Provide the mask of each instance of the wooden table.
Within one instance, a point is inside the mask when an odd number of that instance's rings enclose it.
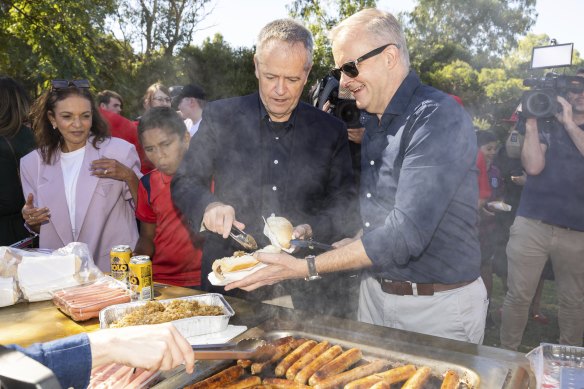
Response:
[[[0,308],[0,344],[8,344],[15,343],[26,347],[33,343],[49,341],[84,332],[90,332],[99,329],[99,322],[97,318],[82,322],[76,322],[64,314],[50,301],[30,303],[20,303],[13,306]],[[156,284],[155,289],[156,300],[188,296],[203,293],[196,290],[179,287]]]

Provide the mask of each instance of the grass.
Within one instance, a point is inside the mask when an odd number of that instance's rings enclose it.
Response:
[[[518,352],[527,353],[543,342],[556,344],[559,343],[559,330],[557,318],[557,301],[554,281],[545,281],[541,302],[541,311],[549,320],[548,324],[544,325],[529,318]],[[487,327],[485,331],[484,345],[496,347],[500,347],[500,340],[499,335],[501,318],[500,313],[504,297],[503,285],[500,278],[494,275],[493,284],[493,290],[489,312],[494,321],[494,325]]]

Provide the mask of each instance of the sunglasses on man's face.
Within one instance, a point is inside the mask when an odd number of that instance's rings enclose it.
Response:
[[[65,88],[74,87],[88,89],[90,86],[89,81],[86,79],[76,80],[56,79],[58,80],[52,80],[51,82],[52,90],[67,89]]]
[[[574,87],[568,88],[568,92],[569,92],[573,94],[582,94],[584,91],[584,86],[580,87]]]
[[[384,51],[387,47],[391,45],[396,46],[399,50],[400,46],[398,44],[390,43],[379,47],[365,54],[353,61],[349,61],[344,64],[339,68],[335,68],[331,69],[330,74],[338,80],[340,80],[341,76],[341,72],[349,77],[354,78],[358,76],[359,72],[357,65],[361,62],[367,59],[375,56],[379,54]]]

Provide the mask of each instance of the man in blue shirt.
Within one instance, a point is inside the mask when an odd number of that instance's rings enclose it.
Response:
[[[331,33],[333,53],[338,68],[332,71],[340,80],[340,86],[351,90],[359,108],[369,113],[362,148],[361,199],[362,233],[353,239],[337,242],[338,249],[300,262],[284,255],[259,255],[260,260],[271,265],[238,282],[228,285],[226,289],[238,287],[248,290],[289,278],[319,278],[317,274],[366,267],[361,283],[358,318],[365,322],[477,343],[483,340],[487,304],[486,291],[479,274],[480,256],[477,233],[478,173],[474,167],[477,153],[476,141],[471,120],[462,107],[451,97],[433,88],[421,84],[417,75],[409,69],[409,58],[404,36],[399,23],[391,14],[368,8],[353,15],[334,28]]]
[[[565,97],[557,97],[562,109],[554,118],[541,119],[527,118],[525,125],[525,138],[521,155],[522,163],[528,177],[522,192],[517,214],[510,231],[510,239],[507,246],[508,270],[508,290],[503,304],[501,334],[501,343],[503,347],[516,350],[520,344],[528,318],[529,307],[535,293],[540,276],[547,260],[552,260],[559,305],[558,319],[560,331],[559,343],[576,346],[582,346],[584,331],[584,80],[576,77],[570,81]]]

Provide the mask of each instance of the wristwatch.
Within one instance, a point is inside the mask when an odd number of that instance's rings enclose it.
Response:
[[[313,281],[318,280],[322,278],[318,273],[316,269],[315,260],[316,257],[313,255],[309,255],[305,257],[305,258],[308,268],[308,276],[304,279],[307,281]]]

